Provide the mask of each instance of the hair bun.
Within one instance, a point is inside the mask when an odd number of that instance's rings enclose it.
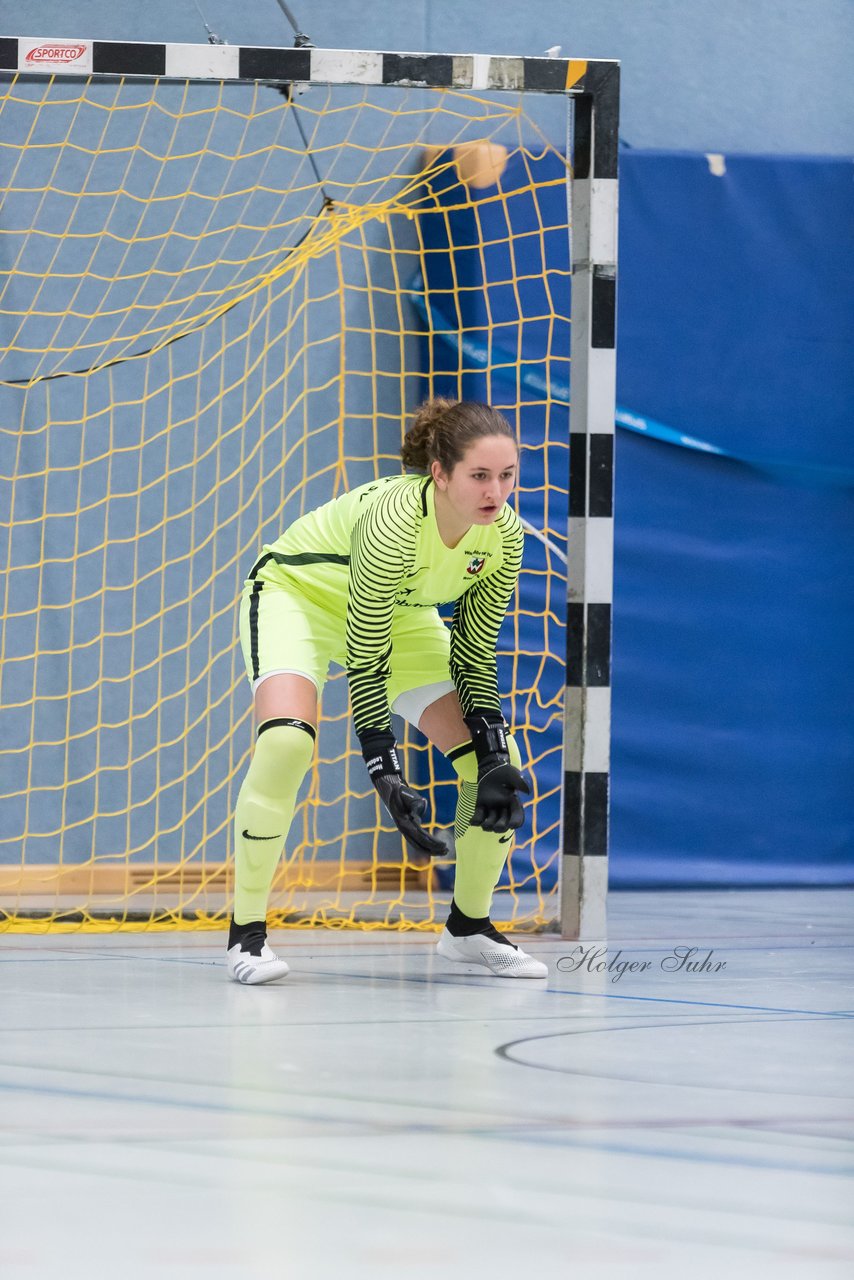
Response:
[[[404,465],[425,471],[429,469],[430,459],[435,453],[435,433],[437,425],[444,415],[459,402],[446,397],[434,397],[421,405],[414,413],[401,450],[401,455]]]
[[[425,472],[429,471],[433,462],[438,462],[443,471],[449,475],[475,439],[498,435],[511,438],[519,452],[515,434],[501,413],[488,405],[442,397],[433,397],[418,408],[414,413],[400,451],[404,466]]]
[[[460,402],[459,401],[444,397],[435,397],[421,404],[412,417],[411,430],[426,435],[428,430],[450,409]]]

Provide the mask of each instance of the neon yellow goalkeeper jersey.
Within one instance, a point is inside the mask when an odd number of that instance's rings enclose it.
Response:
[[[440,536],[435,514],[435,492],[432,479],[421,475],[398,475],[358,487],[296,520],[264,553],[251,573],[251,579],[298,590],[303,598],[339,619],[346,638],[346,664],[356,732],[391,726],[386,686],[390,670],[392,625],[396,614],[456,601],[450,634],[450,671],[465,715],[476,708],[500,710],[496,663],[497,636],[514,591],[521,566],[524,536],[518,516],[506,503],[491,525],[473,525],[454,549],[446,546]]]

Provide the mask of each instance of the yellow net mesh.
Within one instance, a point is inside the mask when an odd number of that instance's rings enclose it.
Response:
[[[219,927],[231,909],[231,816],[252,743],[249,693],[236,640],[236,602],[258,550],[298,514],[356,484],[396,470],[403,423],[433,385],[421,350],[422,322],[408,299],[412,278],[425,275],[425,218],[448,219],[448,207],[425,197],[425,181],[457,166],[457,205],[502,200],[500,150],[531,161],[554,148],[520,98],[431,90],[314,88],[291,99],[268,86],[9,80],[0,95],[0,140],[6,177],[0,219],[2,362],[2,668],[0,929]],[[450,870],[415,865],[378,805],[349,726],[345,677],[338,671],[327,685],[316,760],[294,822],[272,898],[272,923],[433,928],[445,916]],[[562,663],[564,632],[548,596],[564,565],[549,552],[528,596],[544,637],[526,657],[517,608],[502,639],[515,728],[535,781],[542,761],[560,759],[563,714],[558,694],[542,700],[544,667]],[[541,783],[494,917],[526,929],[554,920],[557,831]],[[423,742],[406,739],[410,773],[430,786],[432,808],[451,810],[455,784]],[[566,529],[549,529],[545,501],[540,532],[558,546]],[[565,468],[545,468],[545,486],[564,486]]]

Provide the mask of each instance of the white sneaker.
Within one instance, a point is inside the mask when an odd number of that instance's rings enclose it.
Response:
[[[462,937],[455,937],[445,928],[437,944],[438,954],[448,960],[487,968],[494,976],[510,978],[547,978],[549,970],[545,964],[535,959],[513,944],[491,925],[489,931]]]
[[[289,966],[266,944],[266,929],[262,924],[257,929],[246,935],[227,950],[227,963],[229,976],[235,981],[249,986],[273,981],[288,974]]]

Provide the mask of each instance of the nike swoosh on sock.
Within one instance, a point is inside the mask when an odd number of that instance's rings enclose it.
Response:
[[[264,836],[255,836],[250,834],[246,828],[241,833],[243,838],[254,840],[270,840],[281,839],[282,835]]]

